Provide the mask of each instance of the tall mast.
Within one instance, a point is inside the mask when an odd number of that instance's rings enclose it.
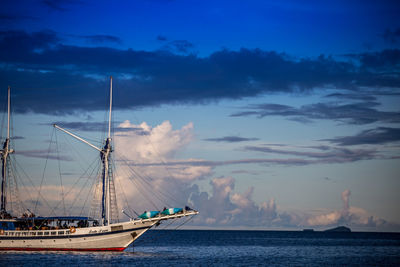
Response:
[[[8,88],[8,95],[7,106],[8,104],[7,113],[7,137],[4,142],[2,151],[1,149],[0,151],[2,163],[2,176],[1,195],[1,199],[0,214],[5,215],[7,211],[6,212],[6,207],[7,201],[6,194],[7,174],[8,174],[7,169],[7,162],[9,155],[10,154],[14,152],[14,150],[13,149],[9,149],[10,133],[10,85]]]
[[[111,143],[111,121],[112,115],[111,117],[112,107],[112,77],[110,77],[110,105],[109,110],[108,133],[107,137],[105,140],[105,144],[102,149],[95,146],[89,142],[62,128],[54,124],[53,126],[58,129],[85,143],[100,152],[100,156],[102,163],[102,192],[101,213],[102,225],[106,225],[110,224],[110,217],[111,219],[110,212],[111,207],[110,186],[110,158],[112,150]]]
[[[108,132],[108,136],[101,154],[103,165],[103,181],[102,204],[102,215],[103,225],[108,225],[110,222],[110,207],[111,203],[110,194],[110,181],[109,164],[109,160],[112,149],[111,146],[111,129],[112,107],[112,76],[110,76],[110,102],[109,111]]]
[[[108,138],[111,138],[111,126],[112,110],[112,76],[110,76],[110,98],[109,113],[108,130]]]

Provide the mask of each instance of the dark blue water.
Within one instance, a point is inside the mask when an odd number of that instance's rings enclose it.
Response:
[[[356,266],[400,266],[400,233],[356,233],[295,232],[289,231],[194,231],[190,230],[172,231],[164,230],[162,231],[149,231],[124,252],[0,252],[0,266],[18,266],[22,265],[47,266],[63,265],[68,266],[84,265],[97,266],[122,266],[126,265],[153,266],[186,266],[190,265],[203,266]]]

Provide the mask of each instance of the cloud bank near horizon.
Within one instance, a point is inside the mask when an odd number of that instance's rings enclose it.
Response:
[[[231,177],[213,177],[213,171],[216,165],[187,165],[181,164],[171,165],[167,163],[177,161],[183,162],[200,161],[202,159],[177,159],[176,155],[193,141],[193,124],[189,123],[180,129],[174,130],[168,120],[153,128],[144,122],[139,125],[135,125],[125,120],[118,128],[129,127],[146,129],[147,135],[141,135],[134,131],[117,133],[116,145],[126,149],[128,158],[134,158],[137,165],[129,161],[125,161],[122,167],[126,169],[134,169],[138,172],[130,172],[131,177],[126,176],[122,177],[125,191],[130,203],[136,203],[137,206],[146,207],[146,197],[141,196],[146,188],[152,190],[154,196],[159,195],[158,201],[164,198],[166,203],[189,204],[202,212],[194,220],[193,225],[211,227],[243,227],[258,228],[263,227],[292,228],[312,227],[321,228],[331,227],[343,224],[353,227],[366,229],[371,228],[387,229],[396,228],[396,225],[371,215],[364,209],[350,205],[350,189],[342,192],[343,208],[336,210],[309,214],[305,212],[289,212],[280,209],[276,199],[270,198],[260,203],[256,203],[253,199],[254,187],[250,186],[245,192],[235,192],[235,179]],[[209,181],[210,191],[202,191],[197,183],[205,179]],[[326,151],[328,161],[336,152],[327,148],[321,147],[317,150]],[[307,156],[319,158],[324,156],[314,152]],[[150,165],[156,161],[161,161],[160,165]],[[157,206],[161,207],[166,204],[160,202]],[[348,150],[342,154],[349,154]],[[137,173],[142,173],[139,178]],[[267,151],[276,153],[278,151]],[[288,150],[289,154],[294,152]],[[136,183],[130,180],[134,179]]]
[[[194,126],[191,122],[178,129],[173,129],[171,123],[167,121],[153,127],[144,122],[138,125],[133,124],[128,121],[124,121],[118,125],[114,140],[116,149],[124,147],[124,154],[117,153],[119,168],[114,170],[117,178],[115,185],[118,193],[118,202],[121,208],[129,211],[132,215],[150,209],[162,209],[165,205],[171,207],[188,205],[201,211],[200,215],[195,217],[192,225],[196,227],[225,228],[250,228],[255,229],[268,228],[297,229],[312,227],[318,229],[322,229],[339,225],[345,225],[359,229],[369,229],[389,231],[400,229],[398,225],[372,215],[362,208],[350,205],[350,190],[342,191],[342,197],[343,207],[335,210],[327,210],[322,207],[318,212],[296,211],[286,211],[279,206],[279,200],[266,195],[264,200],[258,203],[253,199],[254,187],[250,186],[242,192],[235,191],[236,179],[231,176],[215,177],[214,171],[220,164],[207,162],[202,159],[181,158],[177,157],[194,139]],[[339,157],[341,161],[363,160],[357,151],[343,150],[332,150],[330,146],[304,147],[308,152],[289,149],[284,145],[280,144],[276,146],[270,144],[261,146],[246,146],[246,149],[255,150],[263,154],[279,154],[283,156],[299,156],[314,159],[322,158],[325,162],[330,161],[339,161],[334,157]],[[51,186],[53,193],[49,194],[43,189],[38,209],[44,213],[48,207],[55,207],[59,210],[63,208],[59,197],[62,192],[61,187]],[[80,200],[88,197],[75,185],[64,187],[64,194],[68,192],[65,205],[70,208],[70,212],[78,211],[84,209],[72,194],[77,194]],[[238,160],[228,164],[283,164],[294,166],[298,165],[290,159],[282,158],[280,163],[273,159],[264,158],[257,161],[247,160]],[[200,189],[199,181],[208,181],[210,190]],[[129,203],[135,203],[134,210],[129,210]],[[141,131],[135,130],[124,131],[124,129],[141,129]],[[29,201],[27,194],[23,201]],[[58,210],[50,209],[53,213]],[[156,160],[161,163],[155,165]]]
[[[209,184],[212,186],[212,193],[202,192],[197,191],[191,195],[191,200],[195,206],[207,213],[198,217],[195,222],[198,225],[206,225],[210,227],[239,227],[268,228],[272,227],[277,228],[290,228],[295,229],[307,227],[314,227],[318,229],[324,229],[340,225],[344,225],[360,229],[397,229],[399,225],[371,215],[365,210],[358,207],[350,206],[349,202],[350,194],[350,190],[346,189],[341,193],[343,204],[343,208],[337,210],[322,212],[318,214],[311,214],[306,212],[298,213],[280,210],[276,200],[272,198],[259,204],[255,203],[252,197],[254,187],[249,187],[247,191],[243,194],[234,192],[235,180],[231,177],[221,177],[212,179]]]

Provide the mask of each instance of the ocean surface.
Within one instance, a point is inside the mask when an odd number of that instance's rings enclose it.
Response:
[[[224,231],[202,230],[150,230],[137,240],[134,245],[121,252],[0,252],[0,266],[76,266],[80,265],[91,266],[208,266],[400,266],[400,233],[363,233],[359,232],[345,233],[312,232],[292,231]]]

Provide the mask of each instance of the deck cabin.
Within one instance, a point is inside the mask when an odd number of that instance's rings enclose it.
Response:
[[[89,217],[77,216],[59,216],[55,217],[28,217],[5,219],[0,219],[0,230],[6,231],[9,230],[15,231],[22,230],[49,230],[68,229],[72,227],[77,228],[84,228],[88,227],[99,226],[98,221],[93,219]]]

